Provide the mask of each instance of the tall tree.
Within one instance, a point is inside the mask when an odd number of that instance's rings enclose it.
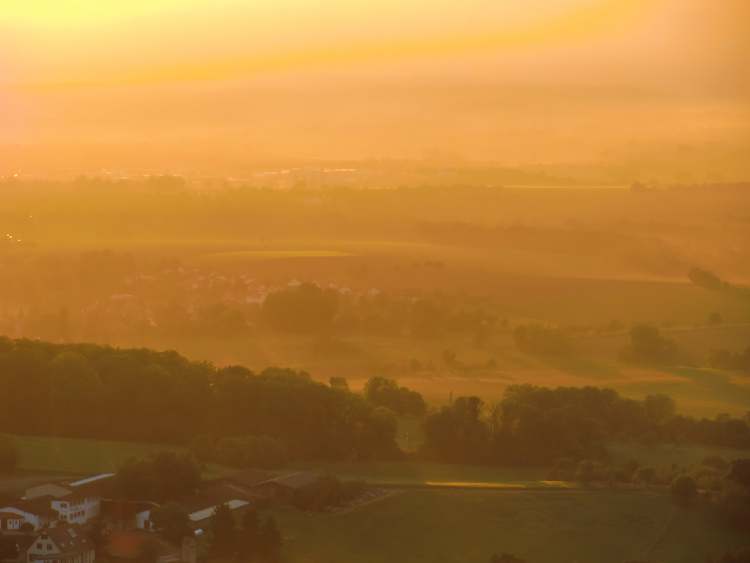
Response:
[[[260,534],[260,554],[263,560],[269,563],[277,563],[281,558],[282,538],[275,520],[272,516],[268,516],[262,527]]]
[[[236,531],[234,518],[230,509],[225,503],[216,508],[214,513],[212,525],[213,538],[211,549],[214,555],[224,557],[232,555],[236,548]]]

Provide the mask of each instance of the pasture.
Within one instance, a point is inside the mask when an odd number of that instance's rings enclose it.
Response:
[[[723,529],[707,515],[699,512],[676,511],[667,496],[655,493],[596,491],[543,492],[517,491],[438,491],[408,490],[345,514],[311,514],[288,508],[274,510],[285,541],[285,556],[288,563],[382,563],[396,561],[403,563],[486,563],[493,553],[509,552],[532,563],[602,563],[649,557],[665,563],[704,563],[707,556],[743,544],[743,537]]]
[[[121,465],[130,458],[142,458],[161,451],[185,452],[185,448],[174,445],[156,444],[41,436],[13,436],[19,449],[20,457],[18,468],[21,472],[59,473],[75,475],[86,475],[107,472],[116,472]],[[208,478],[220,477],[234,470],[214,464],[209,464],[204,468],[203,477]]]

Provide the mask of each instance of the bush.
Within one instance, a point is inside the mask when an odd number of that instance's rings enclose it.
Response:
[[[395,380],[379,377],[372,377],[367,382],[364,389],[364,393],[366,400],[374,405],[385,407],[400,415],[404,415],[423,416],[426,411],[426,404],[422,396],[417,392],[404,387],[400,387]]]
[[[682,506],[687,506],[691,504],[697,496],[697,486],[694,479],[692,477],[683,474],[674,479],[670,487],[670,492],[675,503]]]

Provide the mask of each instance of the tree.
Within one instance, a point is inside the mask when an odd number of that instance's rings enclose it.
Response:
[[[428,455],[432,455],[441,460],[460,463],[476,463],[486,460],[490,437],[489,426],[481,417],[483,402],[477,397],[459,397],[449,406],[444,407],[438,412],[430,415],[425,419],[423,426],[425,438],[423,447]]]
[[[161,550],[159,542],[155,537],[148,537],[142,542],[140,550],[140,560],[144,563],[155,563],[159,560]]]
[[[260,534],[260,538],[259,549],[262,560],[268,563],[276,563],[280,560],[281,556],[282,538],[277,526],[276,522],[273,516],[268,516],[261,529]]]
[[[723,288],[727,285],[717,275],[710,271],[699,268],[692,268],[688,274],[690,281],[697,286],[706,289],[715,291]]]
[[[240,561],[246,562],[254,560],[259,555],[260,537],[261,528],[257,511],[250,509],[244,513],[237,539],[238,557]]]
[[[417,392],[404,387],[400,387],[395,380],[377,376],[369,379],[365,385],[364,394],[366,400],[375,405],[389,408],[396,413],[403,415],[423,416],[426,410],[426,404],[422,396]]]
[[[214,512],[212,524],[213,540],[211,546],[211,551],[217,556],[224,557],[231,555],[234,551],[236,547],[236,534],[234,518],[230,509],[225,503],[217,507]]]
[[[17,465],[19,456],[18,448],[14,440],[8,436],[0,435],[0,473],[9,473],[14,471]]]
[[[116,475],[116,480],[120,493],[126,498],[137,500],[149,500],[164,501],[175,500],[193,493],[200,483],[200,468],[191,455],[166,451],[160,452],[145,459],[138,459],[132,458],[125,462]]]
[[[179,543],[185,535],[190,535],[189,517],[187,511],[177,503],[171,502],[154,509],[151,514],[151,520],[156,530],[160,531],[163,536],[174,543]]]
[[[584,484],[588,484],[596,479],[596,467],[593,461],[589,460],[583,460],[579,462],[576,471],[576,480]]]
[[[329,384],[331,388],[344,390],[348,391],[349,387],[347,379],[343,377],[337,376],[332,376],[329,380]]]
[[[662,336],[658,328],[654,326],[646,324],[640,324],[633,327],[630,332],[630,346],[624,350],[623,355],[625,359],[639,363],[662,365],[676,362],[679,356],[677,346],[673,341]]]
[[[681,506],[689,506],[695,499],[697,495],[697,486],[694,479],[692,477],[683,474],[676,477],[673,481],[670,487],[670,492],[675,503]]]
[[[736,459],[732,462],[728,476],[729,479],[739,484],[750,491],[750,458]]]

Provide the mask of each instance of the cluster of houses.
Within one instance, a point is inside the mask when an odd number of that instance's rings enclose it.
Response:
[[[293,497],[295,491],[314,483],[321,476],[311,472],[299,472],[278,476],[256,470],[245,470],[230,477],[205,482],[194,494],[177,502],[188,516],[192,537],[186,537],[178,547],[161,537],[151,517],[158,504],[147,501],[122,500],[115,493],[115,474],[106,473],[72,481],[50,482],[28,488],[20,498],[0,504],[0,563],[94,563],[96,559],[123,562],[141,559],[146,546],[156,552],[153,558],[158,563],[196,563],[196,543],[209,528],[218,506],[225,505],[238,516],[244,510],[266,506],[273,502],[284,502]]]

